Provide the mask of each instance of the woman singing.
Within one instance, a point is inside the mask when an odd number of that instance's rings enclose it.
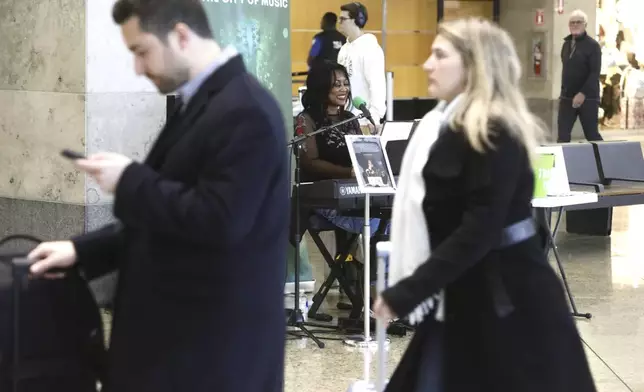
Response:
[[[296,117],[295,134],[302,135],[356,117],[345,108],[351,100],[351,88],[346,68],[339,64],[327,61],[316,65],[309,71],[306,83],[307,89],[302,99],[304,110]],[[360,125],[357,119],[308,138],[302,147],[301,156],[301,182],[335,179],[355,178],[349,152],[344,135],[362,135]],[[343,216],[340,211],[333,209],[316,209],[315,213],[336,227],[335,233],[337,250],[346,243],[349,233],[363,233],[364,218],[347,216]],[[370,220],[371,234],[374,235],[381,219],[374,218]]]
[[[298,135],[310,133],[323,127],[327,127],[345,120],[355,117],[351,112],[345,109],[347,103],[351,101],[351,90],[346,67],[333,62],[325,62],[314,67],[309,71],[306,82],[307,90],[302,99],[304,110],[297,116],[295,133]],[[308,138],[304,144],[301,156],[301,182],[334,179],[355,178],[347,145],[345,139],[345,135],[362,135],[358,119]],[[344,232],[362,233],[364,218],[340,216],[338,211],[331,209],[318,209],[317,213],[327,219]],[[375,218],[370,221],[373,234],[377,228],[380,220]]]
[[[390,285],[375,302],[374,311],[380,319],[406,318],[417,326],[415,335],[387,387],[387,391],[422,392],[529,392],[594,392],[595,388],[579,336],[566,302],[561,284],[546,260],[532,217],[531,202],[534,184],[531,157],[543,132],[542,123],[530,113],[520,90],[521,66],[512,40],[506,32],[486,20],[467,19],[442,23],[424,68],[428,75],[430,95],[441,101],[437,108],[426,115],[413,135],[405,154],[394,205],[391,238],[393,247],[390,262]]]
[[[351,101],[351,90],[347,72],[343,66],[332,62],[324,62],[310,69],[307,78],[306,85],[307,89],[302,99],[304,110],[297,116],[295,134],[300,135],[310,133],[320,128],[329,126],[355,117],[351,112],[345,109],[346,104]],[[301,155],[301,178],[302,182],[330,179],[354,178],[351,160],[345,140],[345,135],[362,135],[357,119],[316,135],[307,139]]]

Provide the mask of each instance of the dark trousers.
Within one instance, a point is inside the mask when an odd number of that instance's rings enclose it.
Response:
[[[594,100],[586,99],[582,105],[578,108],[572,107],[572,98],[560,98],[559,104],[558,121],[558,137],[557,141],[561,143],[571,141],[571,135],[573,127],[578,117],[579,117],[585,137],[589,141],[599,141],[603,140],[598,129],[598,122],[599,100]]]

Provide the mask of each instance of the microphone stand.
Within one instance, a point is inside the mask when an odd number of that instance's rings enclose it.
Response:
[[[359,120],[365,116],[361,113],[360,115],[344,120],[330,126],[319,129],[313,132],[294,137],[286,146],[295,149],[295,158],[296,162],[295,169],[295,182],[292,197],[295,201],[295,239],[294,272],[295,276],[294,287],[294,302],[293,309],[287,321],[287,326],[295,327],[301,330],[307,337],[311,339],[317,344],[319,348],[324,348],[324,343],[305,327],[303,315],[299,305],[300,293],[299,287],[300,279],[299,269],[300,259],[300,245],[302,237],[300,233],[300,193],[299,189],[301,184],[300,177],[300,153],[303,143],[309,138],[350,122]]]
[[[287,147],[294,147],[296,144],[299,149],[302,142],[311,137],[338,127],[338,126],[365,118],[365,114],[360,114],[353,117],[339,122],[335,124],[329,125],[331,126],[321,128],[315,131],[309,133],[294,137],[287,145]],[[299,168],[296,166],[296,170]]]

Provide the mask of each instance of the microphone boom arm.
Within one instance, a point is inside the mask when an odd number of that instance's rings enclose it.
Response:
[[[324,132],[326,132],[339,126],[354,121],[358,120],[366,116],[362,113],[356,116],[339,122],[330,126],[321,128],[315,131],[299,136],[294,137],[286,146],[293,146],[301,143],[308,138]]]

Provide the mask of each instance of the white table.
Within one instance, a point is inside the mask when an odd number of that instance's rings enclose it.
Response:
[[[599,200],[596,193],[584,192],[574,192],[572,191],[562,195],[555,195],[539,198],[532,199],[532,205],[537,214],[537,221],[545,230],[548,236],[545,251],[547,258],[551,250],[553,251],[573,311],[573,316],[589,319],[593,316],[589,313],[582,313],[578,312],[571,292],[569,287],[564,269],[560,259],[555,240],[564,208],[568,206],[595,203]],[[552,209],[557,209],[558,215],[554,228],[551,228],[550,220]]]
[[[573,205],[578,205],[590,203],[594,203],[598,201],[598,197],[596,193],[571,191],[563,195],[556,195],[532,199],[532,206],[535,208],[560,208]]]

